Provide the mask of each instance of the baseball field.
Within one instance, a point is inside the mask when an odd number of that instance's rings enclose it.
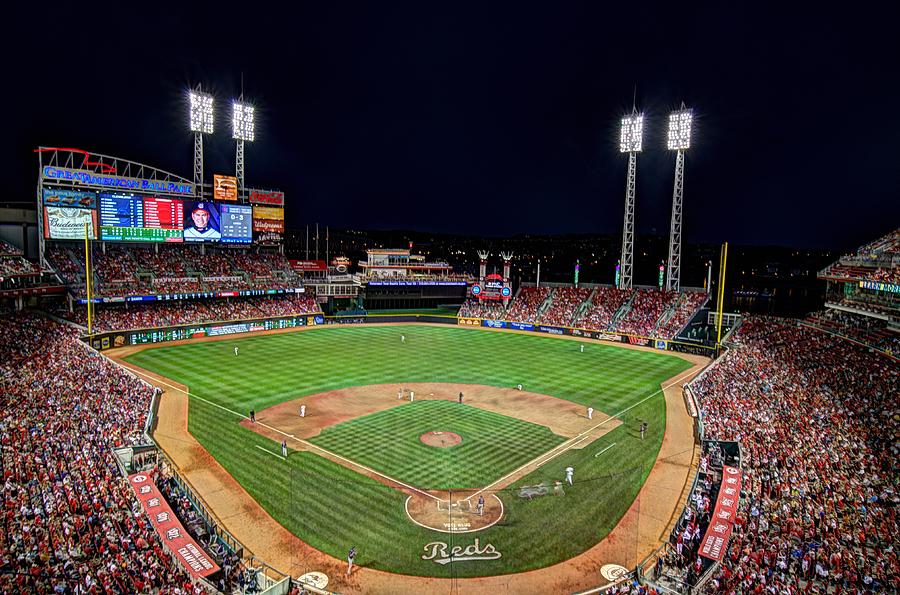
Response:
[[[573,341],[535,335],[427,325],[360,325],[311,328],[303,331],[147,348],[127,355],[123,361],[185,386],[190,394],[188,428],[193,437],[279,524],[314,548],[340,561],[352,545],[358,548],[357,564],[365,568],[425,577],[476,577],[515,573],[549,566],[585,552],[606,537],[630,508],[657,460],[666,426],[666,402],[660,386],[683,377],[691,362],[662,352],[628,349],[602,343]],[[452,556],[441,554],[457,545],[464,548],[478,544]],[[482,516],[476,513],[477,497],[487,499]],[[574,470],[571,485],[566,481],[566,468]],[[281,440],[287,443],[288,457],[282,458]],[[253,409],[257,422],[247,419]]]

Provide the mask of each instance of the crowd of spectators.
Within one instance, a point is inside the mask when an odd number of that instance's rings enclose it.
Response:
[[[286,294],[277,296],[158,302],[154,303],[114,304],[95,306],[92,319],[92,328],[97,332],[159,327],[208,322],[213,322],[315,313],[321,311],[314,299],[306,294]],[[72,312],[62,311],[57,314],[82,326],[87,324],[86,306],[78,306]]]
[[[501,320],[505,318],[507,313],[501,301],[485,300],[480,300],[476,298],[470,298],[463,303],[458,312],[457,316],[462,317]]]
[[[79,342],[70,328],[28,313],[4,317],[0,329],[0,429],[0,470],[3,476],[3,510],[0,531],[0,593],[127,593],[150,592],[168,594],[200,592],[168,554],[115,462],[111,448],[142,442],[142,431],[154,389],[133,378]]]
[[[715,593],[890,592],[900,591],[900,563],[898,559],[898,464],[900,429],[897,389],[900,384],[900,364],[840,338],[792,323],[760,317],[746,317],[734,337],[735,346],[691,386],[702,411],[705,438],[741,442],[743,483],[742,496],[730,546],[721,566],[705,589]]]
[[[643,336],[653,336],[659,320],[666,309],[673,305],[679,294],[675,292],[648,290],[638,290],[635,295],[630,305],[630,309],[624,317],[616,323],[615,331]]]
[[[888,327],[887,322],[881,319],[835,309],[828,309],[814,312],[804,319],[804,323],[860,342],[893,354],[900,354],[900,333]]]
[[[156,246],[128,246],[109,244],[105,250],[94,248],[91,254],[94,277],[93,294],[100,296],[112,296],[167,293],[180,293],[297,287],[299,281],[288,260],[280,253],[206,247],[205,252],[198,246],[167,244]],[[54,244],[47,252],[48,258],[57,272],[79,297],[84,296],[84,254],[77,248]]]
[[[589,296],[592,290],[587,288],[561,287],[554,291],[551,304],[545,313],[541,316],[540,323],[544,324],[566,326],[570,326],[578,308]]]
[[[4,240],[0,240],[0,280],[6,277],[17,275],[31,275],[40,273],[40,267],[24,258],[22,251]]]
[[[550,293],[551,289],[548,287],[522,287],[512,303],[507,313],[507,320],[522,322],[534,322],[537,316],[539,309]]]
[[[590,305],[581,318],[576,322],[576,326],[598,330],[607,330],[613,321],[616,314],[621,308],[634,294],[635,290],[620,290],[614,287],[597,287]]]
[[[659,326],[655,336],[666,338],[674,338],[691,320],[707,300],[708,296],[706,293],[694,292],[684,292],[676,303],[671,317]]]

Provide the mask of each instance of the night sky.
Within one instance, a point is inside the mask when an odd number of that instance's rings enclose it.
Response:
[[[695,136],[686,164],[684,226],[686,242],[731,242],[848,249],[900,225],[900,91],[896,15],[858,3],[761,6],[724,2],[708,5],[583,2],[497,5],[420,2],[312,3],[278,9],[253,3],[192,9],[183,1],[177,7],[85,4],[16,6],[3,34],[10,140],[3,148],[10,194],[3,202],[33,201],[38,163],[31,150],[38,145],[71,146],[141,161],[191,178],[192,138],[187,129],[186,88],[200,82],[218,98],[217,135],[206,140],[206,173],[231,173],[235,167],[228,104],[241,90],[258,107],[257,141],[247,149],[247,185],[284,189],[289,227],[318,222],[336,227],[402,228],[488,235],[527,233],[616,233],[621,231],[626,157],[618,153],[618,120],[635,102],[646,114],[645,150],[638,161],[637,233],[668,233],[675,156],[664,150],[666,114],[683,101],[696,110]]]

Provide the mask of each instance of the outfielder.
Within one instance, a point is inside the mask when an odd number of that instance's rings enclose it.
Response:
[[[405,343],[406,338],[405,335],[401,334],[401,343]]]
[[[238,357],[239,349],[236,345],[234,348],[234,355]]]
[[[584,344],[581,344],[580,347],[580,352],[583,353],[584,351]]]

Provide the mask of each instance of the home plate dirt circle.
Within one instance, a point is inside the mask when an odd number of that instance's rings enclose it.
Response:
[[[441,448],[447,448],[458,445],[462,442],[462,437],[456,433],[439,431],[432,431],[422,434],[419,438],[422,443],[426,445]]]
[[[424,492],[416,490],[405,501],[405,510],[410,520],[417,525],[445,533],[469,533],[485,529],[495,524],[503,517],[504,507],[500,498],[491,493],[484,493],[474,490],[453,490],[452,493],[445,490],[435,490]],[[478,503],[480,495],[484,500],[484,506],[479,514]]]

